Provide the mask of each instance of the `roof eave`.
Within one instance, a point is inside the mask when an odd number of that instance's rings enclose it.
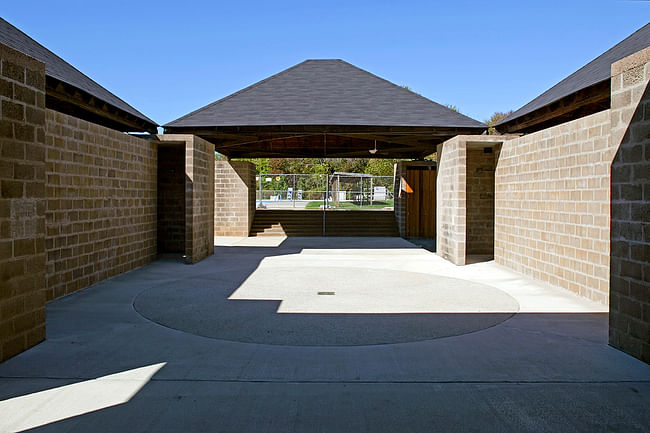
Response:
[[[68,114],[124,132],[140,132],[157,133],[157,124],[145,116],[140,117],[119,108],[75,86],[48,75],[46,79],[46,107]]]
[[[551,102],[535,110],[514,117],[510,116],[495,125],[495,129],[502,133],[529,133],[572,120],[609,108],[611,93],[611,80],[604,80],[578,90],[566,96]]]

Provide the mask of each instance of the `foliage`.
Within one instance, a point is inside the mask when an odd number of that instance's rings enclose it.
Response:
[[[346,172],[372,174],[376,176],[393,176],[393,166],[399,159],[361,158],[243,158],[237,160],[244,160],[256,164],[258,173],[269,174],[332,174],[335,172]]]
[[[514,111],[510,110],[506,112],[496,112],[487,120],[484,122],[489,126],[488,133],[490,135],[495,135],[499,133],[494,126],[499,122],[512,114]]]
[[[444,104],[445,107],[453,111],[460,113],[460,110],[459,112],[458,107],[452,104]]]

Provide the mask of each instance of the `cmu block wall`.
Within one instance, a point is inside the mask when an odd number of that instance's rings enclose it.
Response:
[[[256,200],[255,195],[256,179],[256,166],[248,161],[215,161],[215,195],[214,210],[215,214],[214,225],[214,236],[237,236],[248,237],[254,218]]]
[[[467,243],[466,254],[492,255],[494,250],[494,207],[495,171],[498,154],[498,148],[478,146],[480,147],[468,147],[467,152],[466,185],[466,237]],[[490,153],[486,153],[485,149],[489,149]]]
[[[465,265],[467,254],[490,254],[485,244],[490,237],[489,230],[491,214],[487,207],[487,203],[492,202],[493,182],[489,179],[493,177],[492,170],[502,142],[511,136],[469,135],[461,135],[453,138],[439,145],[437,150],[438,170],[436,211],[437,215],[437,254],[457,265]],[[483,154],[483,148],[493,148],[493,154]]]
[[[539,280],[567,289],[598,302],[607,304],[609,294],[609,199],[610,166],[615,150],[609,139],[610,127],[610,114],[607,110],[515,139],[504,141],[497,165],[495,207],[495,239],[494,254],[496,262]]]
[[[156,255],[156,213],[157,147],[155,142],[147,141],[48,109],[46,115],[46,185],[47,207],[46,211],[47,299],[53,299],[91,285],[110,277],[141,266],[154,260]]]
[[[612,195],[611,212],[611,244],[612,248],[610,276],[611,280],[609,335],[610,344],[650,364],[650,86],[650,47],[612,65],[612,76],[611,139],[614,145],[621,143],[612,165],[611,190]]]
[[[437,200],[436,210],[437,214],[437,239],[436,244],[437,254],[457,265],[464,265],[466,252],[466,142],[460,137],[455,137],[438,146],[437,153],[438,167],[436,196]]]
[[[186,230],[185,245],[186,263],[195,263],[213,254],[214,250],[214,187],[215,153],[213,144],[195,136],[188,136],[185,141],[186,187]]]
[[[43,149],[45,138],[45,65],[0,43],[0,362],[42,341],[45,337],[45,164],[45,153]]]
[[[183,144],[177,145],[161,145],[158,149],[158,190],[157,197],[158,201],[157,248],[159,253],[177,253],[184,254],[185,250],[185,148]]]

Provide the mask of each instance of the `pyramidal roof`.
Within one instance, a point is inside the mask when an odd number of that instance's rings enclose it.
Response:
[[[2,18],[0,18],[0,42],[12,48],[36,59],[44,63],[47,77],[53,78],[83,91],[96,98],[138,118],[155,128],[156,123],[124,101],[103,87],[17,28]]]
[[[170,128],[179,127],[258,126],[275,125],[353,125],[386,126],[452,127],[486,129],[484,124],[441,105],[346,62],[337,60],[307,60],[184,116],[165,125]]]
[[[594,85],[610,79],[612,63],[650,46],[650,22],[619,43],[546,91],[501,121],[497,125],[503,125],[546,106],[565,97]]]

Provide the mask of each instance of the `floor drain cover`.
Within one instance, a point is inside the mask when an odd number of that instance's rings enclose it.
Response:
[[[319,295],[335,295],[335,292],[331,291],[320,291],[316,293]]]

